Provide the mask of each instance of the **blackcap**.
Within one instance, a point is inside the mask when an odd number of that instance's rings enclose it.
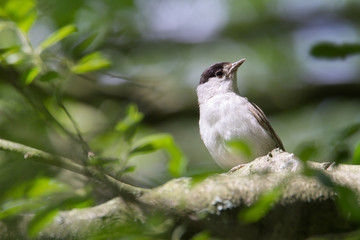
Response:
[[[244,63],[245,58],[233,63],[227,62],[220,62],[212,65],[203,72],[197,90],[198,101],[200,110],[200,117],[199,124],[201,137],[205,145],[216,162],[224,169],[228,169],[240,164],[246,163],[253,160],[257,157],[265,155],[275,148],[285,149],[279,137],[273,129],[263,111],[256,105],[244,97],[240,96],[237,86],[237,69]]]

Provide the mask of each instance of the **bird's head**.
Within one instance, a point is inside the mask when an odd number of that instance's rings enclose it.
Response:
[[[202,73],[199,85],[197,88],[197,92],[199,100],[199,103],[217,94],[229,92],[237,92],[237,86],[236,77],[237,69],[245,62],[245,58],[240,60],[233,63],[229,62],[221,62],[213,64]]]
[[[208,82],[218,81],[225,81],[232,80],[237,77],[236,76],[237,69],[244,63],[245,59],[242,59],[238,61],[233,63],[227,62],[222,62],[216,63],[212,65],[203,72],[201,76],[200,83],[198,84],[204,84]]]

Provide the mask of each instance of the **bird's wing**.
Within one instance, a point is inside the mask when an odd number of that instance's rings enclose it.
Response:
[[[259,123],[270,135],[273,140],[274,140],[276,147],[280,148],[285,151],[285,149],[279,137],[270,124],[267,118],[262,110],[255,104],[251,102],[250,101],[248,107],[251,112],[252,112],[256,119]]]

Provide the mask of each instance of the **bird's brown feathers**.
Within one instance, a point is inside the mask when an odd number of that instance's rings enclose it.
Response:
[[[252,113],[261,126],[269,133],[271,137],[274,141],[276,146],[277,147],[285,151],[285,149],[279,137],[274,130],[270,124],[266,116],[262,110],[255,104],[251,102],[249,102],[249,109]]]

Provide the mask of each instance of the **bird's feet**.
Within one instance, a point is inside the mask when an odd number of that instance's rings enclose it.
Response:
[[[245,166],[247,165],[245,164],[242,164],[238,165],[229,170],[228,174],[229,173],[232,173],[236,171]]]

